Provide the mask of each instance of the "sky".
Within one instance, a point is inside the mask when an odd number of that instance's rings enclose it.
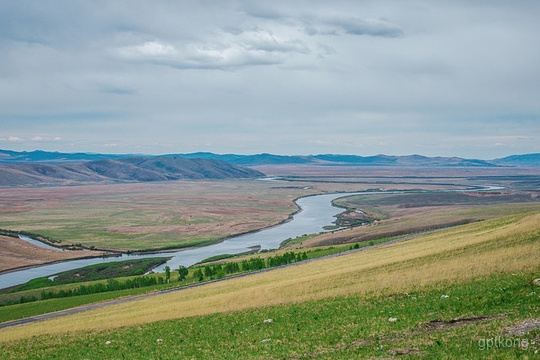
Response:
[[[313,1],[152,1],[0,0],[0,149],[160,154],[208,151],[219,153],[332,154],[457,156],[491,159],[508,155],[540,152],[540,1]]]

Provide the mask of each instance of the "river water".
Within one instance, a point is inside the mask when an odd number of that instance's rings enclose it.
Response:
[[[304,197],[295,201],[301,210],[289,221],[273,227],[256,232],[232,237],[216,244],[199,248],[165,253],[134,255],[123,254],[123,256],[74,260],[67,261],[6,273],[0,275],[0,289],[24,283],[34,278],[41,277],[47,277],[65,271],[99,263],[154,257],[172,257],[168,262],[155,269],[158,273],[163,270],[165,266],[175,269],[182,265],[189,266],[215,255],[243,253],[259,246],[263,249],[270,249],[277,248],[284,240],[302,235],[323,232],[323,227],[332,224],[335,220],[335,216],[344,210],[332,205],[332,200],[351,195],[364,194],[364,192],[328,194]]]

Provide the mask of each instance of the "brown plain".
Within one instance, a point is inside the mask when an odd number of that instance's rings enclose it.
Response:
[[[65,260],[89,256],[89,253],[84,251],[66,251],[50,249],[31,244],[21,239],[4,236],[0,236],[0,273],[10,270]],[[91,255],[98,255],[102,253],[96,252]]]
[[[373,183],[317,183],[306,181],[294,182],[279,182],[248,180],[230,180],[226,181],[179,181],[144,183],[28,188],[0,188],[0,228],[31,232],[60,241],[64,244],[81,244],[103,249],[135,250],[208,245],[223,238],[275,225],[285,220],[298,209],[293,200],[301,196],[340,191],[360,191],[372,188]],[[398,187],[402,189],[418,188],[418,185],[387,183],[379,183],[376,188],[389,189]],[[443,187],[435,184],[425,184],[423,188],[434,189]]]

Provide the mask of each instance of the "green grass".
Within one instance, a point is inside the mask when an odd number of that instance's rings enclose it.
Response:
[[[141,294],[158,290],[165,285],[159,285],[154,287],[132,289],[110,292],[63,298],[52,299],[0,307],[0,322],[20,319],[32,316],[44,314],[76,307],[82,305],[91,304],[122,297]]]
[[[63,298],[41,299],[42,292],[50,292],[57,293],[63,291],[75,290],[82,285],[89,287],[98,284],[107,284],[107,280],[98,280],[70,283],[56,284],[45,278],[40,278],[34,279],[18,287],[9,289],[4,289],[0,295],[0,322],[24,318],[25,317],[39,315],[49,312],[63,310],[86,304],[95,303],[118,298],[130,295],[134,295],[152,292],[192,284],[197,282],[191,269],[185,281],[180,282],[178,279],[178,274],[175,269],[171,269],[171,278],[170,283],[163,283],[137,288],[120,290],[116,290],[84,295],[71,296]],[[136,278],[139,276],[125,276],[112,278],[122,283]],[[146,277],[166,278],[164,273],[144,275]],[[37,300],[24,303],[18,303],[22,297],[28,299],[33,297]],[[93,265],[98,268],[101,265],[107,265],[110,263]]]
[[[222,255],[217,255],[206,258],[197,263],[199,264],[202,264],[216,261],[228,259],[237,256],[237,254],[220,254]]]
[[[367,294],[360,296],[338,297],[292,304],[163,321],[113,330],[36,337],[18,342],[0,345],[0,350],[4,359],[95,358],[144,358],[165,359],[188,358],[250,359],[307,358],[348,358],[391,357],[394,351],[417,351],[427,358],[454,359],[458,358],[479,359],[487,357],[509,359],[528,356],[533,357],[539,346],[530,342],[540,335],[539,329],[522,336],[502,336],[506,339],[529,340],[528,348],[502,347],[481,350],[482,341],[500,336],[503,329],[522,320],[540,316],[538,297],[539,288],[530,282],[539,274],[520,273],[516,274],[497,274],[462,283],[443,282],[408,293],[397,293],[387,290],[380,294]],[[459,317],[494,316],[502,314],[507,316],[431,332],[423,324],[436,319],[448,321]],[[272,323],[264,323],[263,319],[273,319]],[[418,354],[412,354],[404,357],[417,358]],[[389,322],[390,317],[397,318],[396,322]]]
[[[110,263],[102,263],[60,273],[52,280],[46,277],[33,279],[24,284],[10,288],[0,290],[0,320],[6,311],[2,307],[16,304],[20,305],[52,298],[82,296],[76,292],[85,287],[83,294],[110,292],[117,292],[116,298],[124,295],[121,291],[117,293],[118,287],[130,280],[141,280],[146,279],[161,283],[165,282],[160,274],[140,277],[153,268],[167,261],[167,257],[121,261]],[[155,288],[150,281],[142,282],[135,284],[124,286],[126,288],[146,287]],[[26,304],[25,307],[38,309],[38,314],[41,308],[39,305]],[[118,286],[104,281],[112,278]],[[103,299],[109,299],[112,295],[106,295]]]
[[[197,264],[204,264],[213,262],[217,262],[219,261],[246,255],[247,254],[251,254],[256,253],[256,249],[252,251],[247,251],[242,253],[236,254],[224,254],[212,256],[204,259],[198,262]]]

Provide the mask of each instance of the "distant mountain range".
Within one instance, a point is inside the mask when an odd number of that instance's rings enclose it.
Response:
[[[188,179],[218,179],[241,178],[254,178],[264,176],[261,172],[248,168],[212,159],[190,159],[177,156],[129,157],[79,162],[43,162],[44,154],[40,153],[40,162],[33,162],[23,161],[0,164],[0,186],[47,185],[106,182],[143,182]],[[58,161],[58,155],[53,155],[54,160]]]
[[[407,166],[416,167],[421,166],[430,167],[486,167],[509,166],[540,166],[540,153],[523,155],[515,155],[503,158],[491,160],[468,159],[457,157],[428,157],[419,155],[397,156],[382,155],[368,156],[326,154],[303,156],[287,156],[268,154],[245,155],[227,154],[223,155],[205,152],[197,152],[199,153],[181,154],[176,155],[188,158],[195,158],[216,159],[235,164],[245,166],[271,165],[286,164],[307,164],[353,166]]]
[[[208,152],[199,152],[195,153],[163,155],[159,158],[170,158],[203,159],[220,160],[232,164],[243,166],[274,165],[279,164],[306,164],[362,166],[414,166],[453,167],[484,167],[507,166],[540,166],[540,153],[521,155],[515,155],[497,159],[489,160],[468,159],[457,157],[428,157],[419,155],[399,156],[378,155],[372,156],[342,155],[329,154],[302,156],[287,156],[268,154],[245,155],[231,154],[216,154]],[[156,156],[127,154],[121,155],[86,153],[66,153],[39,151],[25,152],[18,152],[6,150],[0,150],[0,163],[61,163],[104,160],[115,160],[129,158],[152,158]]]
[[[85,153],[71,153],[49,152],[40,150],[28,152],[24,151],[20,152],[8,150],[0,150],[0,163],[16,163],[39,162],[63,162],[84,161],[88,161],[106,159],[114,159],[138,156],[136,155],[123,155],[107,154]]]
[[[506,157],[493,160],[495,164],[507,166],[540,166],[540,153],[533,153],[535,154],[514,155]]]

